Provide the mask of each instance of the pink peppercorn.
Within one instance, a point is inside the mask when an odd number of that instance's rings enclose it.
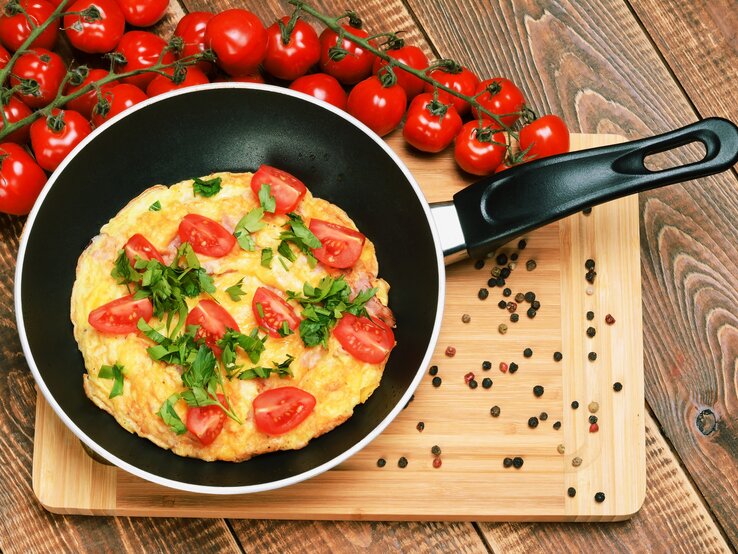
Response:
[[[456,348],[452,346],[448,346],[445,351],[445,355],[448,357],[454,357],[456,353]]]
[[[475,376],[473,372],[467,372],[469,373],[465,374],[464,379],[465,383],[468,384],[473,380]]]
[[[614,318],[611,314],[607,314],[605,318],[605,322],[609,325],[611,325],[615,323],[615,319]]]
[[[504,362],[500,362],[499,367],[500,371],[504,373],[506,373],[508,370],[508,364]]]
[[[435,457],[433,461],[433,467],[436,468],[440,468],[442,464],[442,461],[440,457]]]
[[[599,427],[597,423],[592,423],[589,428],[589,432],[592,433],[594,433],[598,431],[599,429]]]
[[[517,310],[518,304],[514,302],[508,302],[506,305],[508,312],[513,313]]]

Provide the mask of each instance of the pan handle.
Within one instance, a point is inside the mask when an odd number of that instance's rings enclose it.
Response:
[[[466,249],[471,257],[482,257],[517,236],[591,206],[627,195],[716,173],[729,169],[738,159],[738,127],[730,121],[720,118],[709,118],[677,130],[645,139],[575,152],[533,161],[484,179],[458,192],[453,200],[463,234]],[[696,141],[704,145],[706,153],[702,160],[660,171],[651,171],[644,166],[644,159],[650,155],[667,151]]]

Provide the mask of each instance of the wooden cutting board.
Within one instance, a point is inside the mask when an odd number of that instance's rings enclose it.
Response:
[[[542,306],[534,319],[527,318],[525,301],[519,306],[520,322],[510,323],[508,311],[498,308],[503,289],[493,287],[485,301],[476,296],[489,277],[494,257],[478,270],[470,260],[448,268],[446,311],[434,361],[443,384],[435,389],[428,374],[416,391],[415,398],[379,438],[341,466],[305,482],[271,492],[237,496],[198,495],[153,485],[114,467],[94,461],[38,394],[33,467],[33,489],[42,504],[52,512],[102,515],[273,518],[285,519],[610,521],[628,518],[640,508],[646,493],[639,224],[637,196],[595,207],[590,215],[578,214],[531,233],[507,284],[514,293],[534,291]],[[470,180],[455,169],[451,152],[431,157],[412,153],[397,134],[388,140],[409,166],[430,201],[445,200]],[[623,141],[621,137],[609,135],[572,135],[572,150]],[[588,295],[584,263],[589,257],[596,261],[597,278]],[[588,405],[596,401],[599,432],[590,432]],[[525,465],[519,469],[502,467],[504,457],[522,456]],[[465,385],[464,375],[472,370],[480,385],[474,390]],[[500,361],[519,364],[516,374],[500,372]],[[432,446],[440,446],[442,467],[433,468]],[[549,418],[530,429],[528,419],[545,411]],[[509,255],[517,251],[517,241],[501,250]],[[536,384],[545,387],[541,398],[532,393]],[[457,348],[453,358],[444,355],[447,345]],[[484,376],[494,381],[490,389],[481,387]],[[526,271],[527,260],[536,260],[536,270]],[[499,405],[501,414],[491,418],[490,408]],[[608,312],[617,320],[612,326],[604,322]],[[502,322],[510,328],[504,336],[497,329]],[[553,352],[562,351],[563,361],[554,362]],[[483,360],[491,361],[492,370],[482,371]],[[590,325],[597,330],[592,339],[585,332]],[[593,499],[598,491],[606,495],[602,503]],[[401,456],[409,461],[404,469],[397,465]],[[522,356],[526,347],[533,349],[532,358]],[[589,309],[596,314],[591,322],[584,317]],[[588,352],[597,352],[596,362],[588,360]],[[568,497],[567,488],[576,488],[576,497]],[[613,391],[615,381],[623,384],[621,392]],[[378,458],[386,459],[386,467],[377,467]],[[464,313],[471,315],[470,323],[461,322]]]

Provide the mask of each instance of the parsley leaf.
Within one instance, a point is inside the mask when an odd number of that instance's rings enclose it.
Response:
[[[117,362],[113,365],[102,365],[98,373],[98,378],[109,379],[114,379],[114,383],[109,395],[110,399],[123,394],[124,376],[124,367]]]
[[[266,268],[271,268],[271,264],[273,257],[273,252],[272,248],[264,248],[261,252],[261,265]]]
[[[259,191],[258,195],[261,207],[263,208],[265,212],[274,213],[276,209],[276,202],[275,198],[271,193],[271,186],[267,184],[262,184]]]
[[[175,393],[170,396],[161,406],[157,413],[168,426],[178,435],[180,435],[186,432],[186,427],[174,409],[174,406],[180,398],[180,393]]]
[[[149,211],[154,211],[154,212],[162,210],[161,209],[161,204],[159,200],[157,200],[148,207]]]
[[[230,297],[234,302],[239,302],[242,295],[243,297],[246,293],[242,290],[241,286],[243,282],[243,278],[235,284],[230,287],[226,288],[225,291]]]
[[[264,367],[255,367],[245,370],[238,375],[239,380],[247,380],[257,378],[267,378],[274,372],[282,378],[292,377],[293,373],[289,367],[294,358],[292,355],[287,354],[287,358],[281,363],[272,362],[274,368]]]
[[[319,248],[323,245],[318,238],[309,230],[300,216],[294,213],[287,214],[289,219],[286,226],[288,230],[281,232],[279,236],[281,240],[279,252],[290,261],[294,261],[287,255],[283,254],[282,249],[282,245],[288,242],[292,243],[307,256],[309,265],[312,269],[317,264],[317,260],[313,255],[311,249]],[[291,250],[287,244],[285,250]]]
[[[124,250],[121,250],[114,263],[114,267],[110,275],[117,280],[117,284],[126,284],[139,282],[141,278],[141,273],[136,270],[131,264]]]
[[[193,181],[193,191],[194,195],[199,195],[205,197],[212,197],[221,191],[221,177],[216,177],[208,180],[203,180],[199,178],[195,178]]]
[[[252,363],[258,363],[261,354],[264,350],[264,344],[268,336],[260,337],[256,328],[248,335],[243,334],[230,328],[221,339],[216,344],[225,354],[226,348],[234,354],[233,362],[235,362],[235,354],[237,346],[243,349],[248,356]],[[229,369],[225,359],[223,360],[230,377]]]
[[[288,242],[282,240],[278,247],[278,253],[283,257],[292,262],[296,261],[296,256],[292,250]]]
[[[251,251],[255,250],[255,244],[250,234],[263,229],[265,224],[262,220],[264,213],[264,208],[258,207],[248,212],[237,224],[233,234],[236,238],[239,244],[243,250]]]

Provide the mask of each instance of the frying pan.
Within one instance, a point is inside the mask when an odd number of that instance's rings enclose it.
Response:
[[[483,180],[457,193],[452,201],[429,207],[409,171],[385,143],[361,123],[333,107],[296,92],[273,86],[229,83],[185,89],[143,102],[100,128],[79,145],[51,177],[29,217],[19,248],[15,285],[16,315],[23,349],[38,386],[59,417],[89,447],[105,459],[138,476],[163,485],[196,492],[227,494],[263,491],[295,483],[337,465],[374,439],[407,404],[428,365],[438,336],[444,299],[444,262],[468,255],[481,257],[517,235],[591,205],[628,194],[729,169],[738,156],[738,129],[727,120],[711,119],[657,137],[535,161]],[[304,181],[313,193],[344,208],[357,225],[375,244],[382,277],[391,284],[390,302],[397,319],[396,346],[389,359],[379,388],[345,423],[297,451],[270,453],[241,463],[207,462],[178,456],[126,431],[86,398],[82,388],[83,362],[73,336],[68,312],[77,259],[90,240],[128,201],[155,183],[172,183],[217,171],[252,171],[263,163],[283,168]],[[644,168],[643,156],[695,141],[703,142],[707,155],[699,162],[654,173]]]

